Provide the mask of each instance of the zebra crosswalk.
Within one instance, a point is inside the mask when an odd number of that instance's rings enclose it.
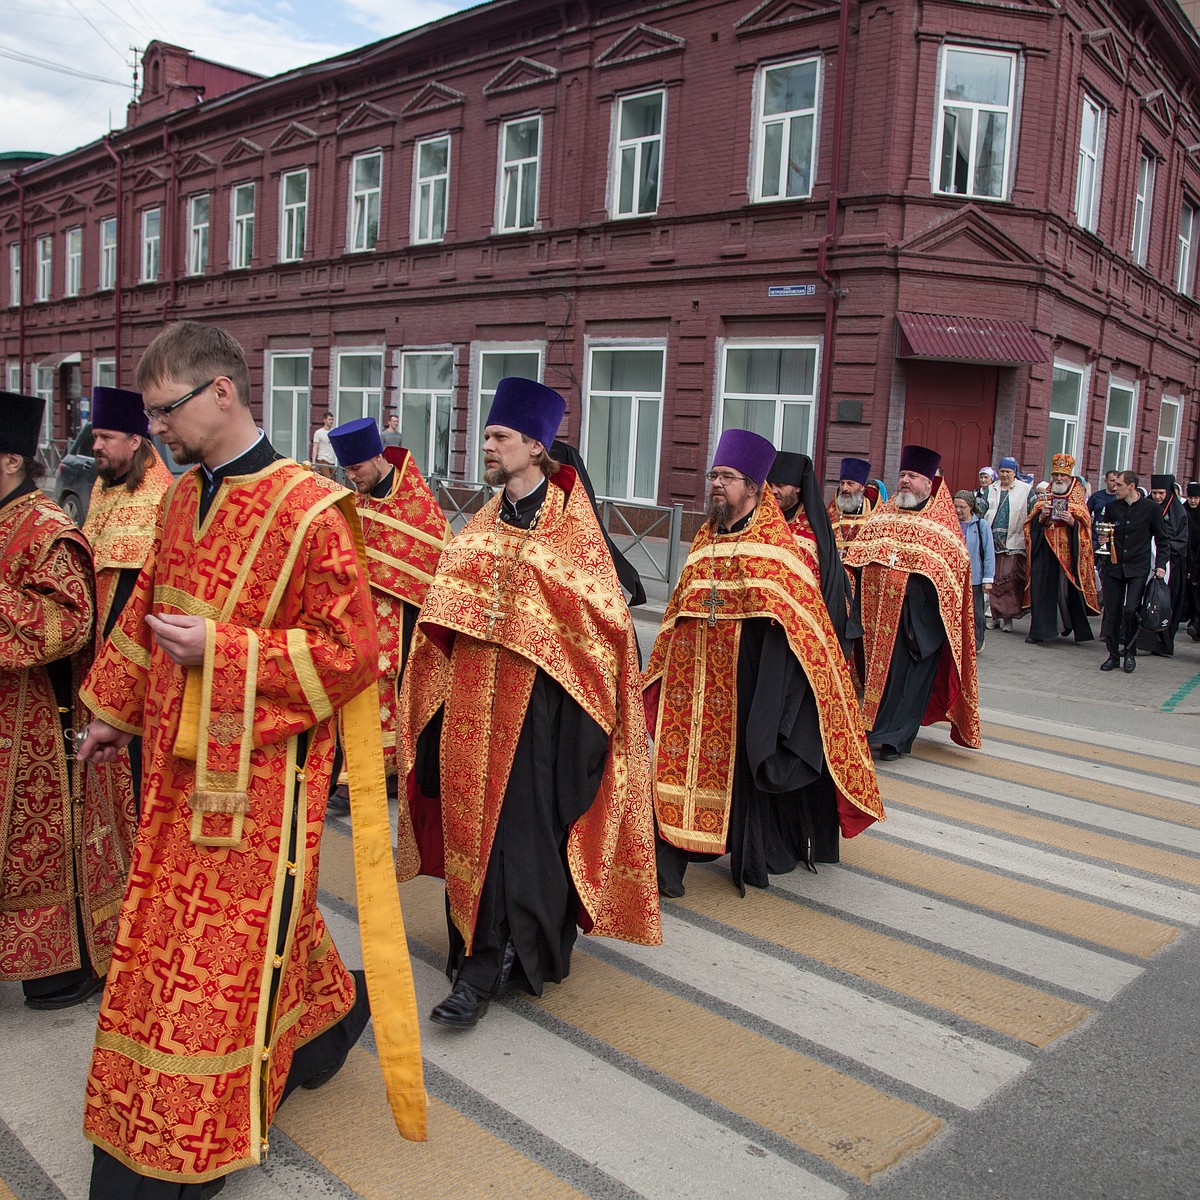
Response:
[[[278,1114],[265,1167],[230,1178],[226,1197],[558,1197],[857,1196],[1007,1089],[1067,1036],[1086,1037],[1089,1023],[1200,918],[1200,752],[1115,734],[1094,747],[1033,716],[985,712],[983,751],[961,750],[939,728],[923,731],[910,757],[878,767],[889,819],[843,845],[842,863],[773,879],[771,889],[738,896],[724,862],[689,868],[686,896],[664,903],[664,946],[647,948],[581,937],[568,981],[537,999],[516,994],[494,1003],[478,1030],[465,1034],[423,1024],[431,1141],[405,1144],[392,1127],[369,1031],[337,1078],[318,1093],[296,1092]],[[0,1020],[22,1034],[0,1044],[3,1079],[26,1079],[51,1093],[31,1111],[22,1086],[0,1089],[0,1196],[85,1196],[90,1157],[78,1131],[94,1007],[46,1017],[22,1010],[17,988],[0,990]],[[416,878],[401,889],[420,1005],[426,1012],[444,993],[445,929],[441,882]],[[354,878],[348,826],[340,819],[329,823],[322,856],[321,901],[330,929],[348,962],[358,954]]]

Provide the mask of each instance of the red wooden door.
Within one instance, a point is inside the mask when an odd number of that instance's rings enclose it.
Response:
[[[997,393],[998,368],[993,366],[917,360],[908,361],[903,441],[929,447],[941,453],[943,473],[952,490],[976,488],[979,466],[991,463]]]

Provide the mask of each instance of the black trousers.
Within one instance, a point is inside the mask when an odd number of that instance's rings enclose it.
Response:
[[[1125,578],[1113,573],[1105,572],[1102,579],[1103,591],[1103,613],[1102,636],[1111,655],[1118,655],[1122,645],[1131,656],[1136,650],[1140,606],[1147,581],[1144,576]]]

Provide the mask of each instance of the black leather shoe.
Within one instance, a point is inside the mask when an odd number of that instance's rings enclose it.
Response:
[[[479,991],[465,981],[458,980],[447,997],[432,1010],[430,1016],[433,1021],[452,1028],[466,1029],[473,1028],[487,1011],[490,1000],[489,996]]]
[[[1127,652],[1124,657],[1123,666],[1124,673],[1132,673],[1136,668],[1136,659],[1133,653]]]
[[[1107,659],[1100,664],[1100,670],[1105,672],[1112,671],[1120,665],[1120,661],[1118,657],[1115,653],[1110,653]]]
[[[898,760],[901,756],[900,751],[895,747],[884,743],[880,748],[879,759],[886,762]]]
[[[25,1006],[37,1010],[58,1010],[78,1005],[100,991],[104,985],[104,979],[92,976],[70,987],[41,996],[25,998]]]

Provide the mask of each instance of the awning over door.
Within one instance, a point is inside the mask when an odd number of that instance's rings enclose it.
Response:
[[[76,364],[81,362],[81,351],[62,351],[48,356],[37,363],[38,368],[49,369],[56,368],[65,364]]]
[[[1022,322],[973,317],[956,317],[929,314],[898,312],[897,357],[936,360],[945,360],[1004,365],[1037,363],[1047,361],[1049,356],[1041,349],[1033,332]]]

